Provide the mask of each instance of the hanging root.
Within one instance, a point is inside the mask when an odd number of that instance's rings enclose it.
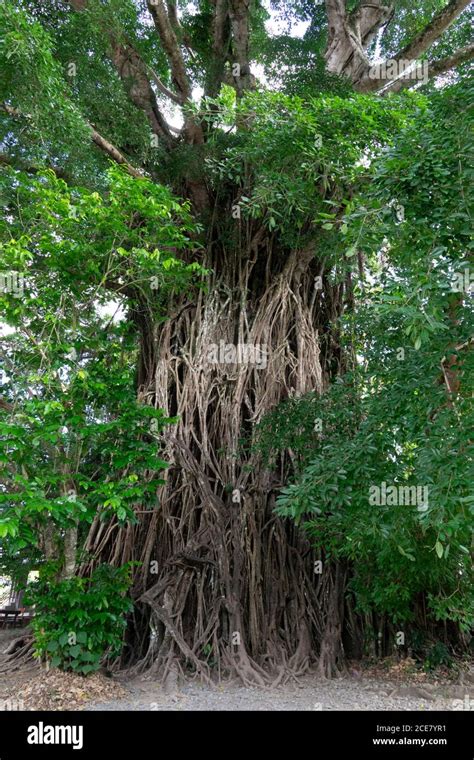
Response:
[[[318,665],[318,672],[321,678],[329,679],[335,676],[340,676],[345,670],[345,665],[342,653],[342,630],[344,607],[345,585],[346,578],[341,565],[337,564],[332,568],[332,572],[326,573],[324,581],[324,594],[326,598],[325,611],[326,611],[324,633],[321,641]]]
[[[307,672],[325,631],[325,591],[313,570],[314,560],[308,540],[292,525],[285,523],[274,515],[274,494],[288,476],[288,463],[282,463],[278,475],[265,468],[253,447],[253,428],[263,415],[289,395],[323,390],[318,333],[319,300],[315,291],[315,263],[313,250],[294,251],[281,265],[279,273],[250,276],[258,256],[248,258],[240,270],[210,283],[208,294],[200,293],[195,304],[177,304],[169,321],[142,337],[147,356],[156,355],[147,383],[141,389],[140,398],[179,418],[164,438],[162,454],[171,464],[155,510],[140,517],[139,524],[123,528],[97,520],[92,527],[86,547],[97,560],[121,564],[133,559],[143,563],[135,578],[134,590],[140,622],[129,633],[121,664],[138,672],[151,669],[165,679],[172,674],[195,675],[209,683],[213,674],[237,676],[246,685],[276,686]],[[246,361],[228,362],[222,352],[227,344],[251,347]],[[269,247],[263,250],[264,260],[272,258]]]

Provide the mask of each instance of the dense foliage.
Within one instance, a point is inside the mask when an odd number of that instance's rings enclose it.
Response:
[[[473,356],[471,348],[473,327],[472,293],[469,284],[471,190],[469,160],[472,145],[467,117],[468,93],[462,86],[437,96],[430,107],[421,109],[416,120],[400,131],[393,146],[371,165],[372,180],[368,190],[352,201],[352,212],[334,224],[347,226],[348,256],[357,248],[364,261],[365,272],[357,290],[357,308],[341,320],[341,341],[353,359],[352,367],[321,396],[311,395],[286,401],[261,424],[260,446],[269,458],[289,446],[298,458],[297,479],[278,497],[278,513],[302,521],[324,558],[345,558],[354,568],[350,585],[361,613],[376,609],[397,625],[422,626],[418,608],[420,597],[426,600],[425,614],[433,620],[456,620],[467,634],[474,623],[474,605],[471,554],[474,507],[472,430],[474,423],[472,392]],[[378,503],[370,498],[373,485],[381,489],[383,484],[397,487],[397,497]],[[414,502],[398,498],[398,488],[425,488]]]
[[[86,675],[99,669],[106,656],[112,658],[120,654],[127,614],[133,606],[128,594],[131,580],[129,567],[114,568],[103,564],[88,578],[70,578],[57,582],[45,572],[42,578],[29,586],[26,603],[34,605],[35,613],[32,624],[35,635],[35,655],[52,666]]]
[[[5,0],[0,7],[0,444],[0,569],[23,588],[31,569],[41,573],[32,592],[36,654],[65,669],[92,672],[126,640],[126,662],[167,676],[190,668],[207,675],[211,664],[238,675],[247,684],[279,683],[302,673],[317,656],[321,675],[333,675],[351,654],[362,655],[384,631],[384,653],[390,653],[401,631],[412,650],[424,635],[434,642],[431,664],[467,647],[474,616],[471,563],[474,498],[472,488],[472,171],[470,10],[465,0],[384,3],[235,0],[177,0]],[[264,349],[265,366],[207,358],[219,343]],[[426,80],[372,74],[374,65],[401,60],[424,65]],[[136,613],[124,628],[130,593]]]
[[[165,425],[173,422],[159,409],[137,402],[134,379],[135,331],[122,319],[130,290],[143,293],[157,317],[168,290],[191,287],[202,269],[199,264],[184,265],[175,255],[194,231],[187,209],[174,200],[169,191],[144,180],[134,182],[117,167],[109,171],[109,190],[105,198],[80,188],[70,188],[50,172],[35,180],[13,171],[4,174],[4,207],[19,209],[18,216],[8,216],[1,245],[3,267],[17,276],[0,295],[4,318],[11,330],[2,338],[4,367],[2,384],[3,406],[0,412],[2,478],[0,536],[9,538],[3,561],[13,551],[45,545],[49,531],[55,548],[49,559],[57,557],[65,528],[91,522],[97,514],[103,520],[115,514],[121,523],[136,520],[134,508],[153,506],[160,470],[167,466],[159,454],[159,436]],[[130,214],[141,221],[134,229],[129,226]]]

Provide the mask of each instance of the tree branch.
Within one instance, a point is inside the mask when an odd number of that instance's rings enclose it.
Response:
[[[377,34],[382,25],[386,25],[393,18],[394,12],[394,5],[385,5],[382,0],[377,0],[377,2],[371,2],[363,3],[350,15],[351,24],[357,31],[362,47],[366,50]]]
[[[214,8],[212,24],[212,43],[213,59],[208,72],[207,81],[205,90],[207,95],[212,98],[217,96],[225,76],[225,64],[229,50],[231,38],[228,8],[228,0],[212,0]]]
[[[177,10],[176,2],[173,0],[166,0],[167,11],[170,22],[174,29],[176,30],[180,27]]]
[[[162,0],[147,0],[147,6],[152,17],[163,47],[170,63],[173,80],[180,97],[182,104],[191,98],[191,88],[187,75],[184,61],[180,47],[174,30]]]
[[[103,137],[91,126],[91,136],[92,140],[102,151],[106,153],[118,164],[124,166],[130,175],[137,178],[144,178],[144,174],[139,170],[132,166],[120,151],[111,143]]]
[[[111,143],[99,134],[92,125],[88,124],[91,131],[91,139],[100,149],[106,153],[117,163],[125,167],[131,176],[138,178],[143,178],[144,174],[130,164],[123,154]],[[31,119],[30,115],[22,113],[19,109],[13,107],[6,103],[0,103],[0,110],[4,111],[13,118],[20,118]],[[4,153],[2,157],[4,163],[10,162]],[[39,171],[39,168],[30,167],[29,171]]]
[[[412,60],[416,59],[426,51],[456,19],[469,4],[472,0],[451,0],[448,4],[436,14],[430,22],[396,56],[394,60],[400,61],[401,59]]]
[[[135,49],[130,45],[124,45],[111,38],[111,58],[122,81],[129,98],[137,108],[143,111],[147,117],[152,132],[161,138],[169,146],[174,142],[166,121],[161,113],[154,93],[147,75],[147,67]]]
[[[443,74],[470,60],[474,59],[474,43],[459,49],[451,55],[435,61],[428,62],[428,76],[430,79]],[[398,92],[408,87],[413,86],[414,82],[407,76],[397,80],[382,93],[384,94]]]
[[[152,132],[163,140],[166,146],[171,147],[175,140],[164,117],[161,113],[147,74],[147,66],[133,46],[120,39],[111,30],[106,30],[109,39],[110,51],[110,57],[130,99],[134,105],[145,113]],[[87,7],[87,0],[69,0],[70,4],[75,11],[84,11]]]
[[[146,66],[149,72],[152,79],[162,94],[170,99],[178,105],[182,105],[182,99],[177,95],[167,88],[165,84],[161,80],[153,69],[149,66]],[[168,125],[168,129],[172,129],[170,125]]]
[[[473,59],[474,57],[474,44],[469,45],[459,49],[451,55],[441,59],[430,62],[429,67],[430,76],[438,76],[456,67]]]
[[[374,0],[360,4],[351,14],[347,14],[345,1],[341,0],[326,0],[326,9],[329,27],[328,40],[325,56],[327,70],[332,73],[348,76],[356,86],[359,81],[365,77],[370,67],[370,63],[366,55],[366,49],[383,25],[388,23],[393,14],[393,6],[385,5],[382,0]]]
[[[2,110],[10,116],[15,118],[19,118],[21,117],[26,118],[30,118],[29,116],[22,114],[20,110],[4,102],[0,103],[0,110]]]
[[[350,78],[356,90],[360,92],[375,92],[381,90],[395,92],[415,84],[408,74],[392,82],[386,78],[370,77],[371,64],[367,58],[365,51],[382,26],[390,21],[393,16],[393,6],[383,5],[383,0],[372,0],[372,2],[362,2],[351,14],[347,14],[345,0],[326,0],[326,9],[329,27],[328,34],[328,43],[325,55],[327,70],[332,73],[342,74]],[[390,62],[416,61],[442,34],[456,19],[469,4],[471,0],[450,0],[446,6],[435,14],[430,22],[393,58]],[[437,75],[470,58],[465,47],[458,60],[457,54],[432,64],[433,68],[429,75]],[[452,57],[454,63],[449,62]]]
[[[229,0],[229,14],[232,36],[235,60],[239,67],[239,71],[238,75],[233,75],[237,95],[242,95],[245,90],[252,89],[255,85],[255,80],[250,71],[249,58],[249,36],[250,32],[249,17],[249,0]]]
[[[147,5],[158,33],[161,43],[169,61],[172,77],[181,105],[191,102],[191,85],[187,75],[185,63],[178,40],[164,4],[162,0],[147,0]],[[202,144],[204,140],[203,126],[185,112],[182,132],[188,144]],[[175,17],[174,4],[170,4],[170,8],[173,20]]]

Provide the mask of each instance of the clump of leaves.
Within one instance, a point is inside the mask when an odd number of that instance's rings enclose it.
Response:
[[[423,664],[424,669],[428,671],[434,670],[442,666],[450,668],[453,663],[453,658],[447,646],[442,642],[438,641],[431,647]]]
[[[5,369],[0,375],[0,539],[3,565],[22,582],[42,557],[45,532],[52,531],[54,559],[64,554],[64,531],[79,525],[80,539],[97,514],[103,520],[116,517],[121,524],[136,521],[136,509],[154,508],[162,479],[156,476],[168,465],[161,457],[161,433],[172,421],[163,411],[137,400],[135,369],[137,358],[137,328],[127,317],[137,299],[158,321],[165,318],[164,304],[172,292],[187,292],[201,285],[204,270],[197,261],[188,264],[177,255],[198,248],[190,239],[198,230],[185,203],[178,202],[168,189],[144,179],[135,182],[116,166],[108,173],[108,193],[103,196],[82,188],[72,188],[49,171],[32,177],[7,169],[0,180],[0,202],[6,219],[0,226],[0,271],[17,273],[19,283],[25,281],[22,296],[0,286],[0,351]],[[18,202],[25,211],[19,222],[14,213]],[[83,253],[88,263],[77,257]]]
[[[99,566],[89,578],[74,577],[57,581],[52,578],[53,567],[29,588],[25,599],[26,603],[35,606],[35,614],[32,623],[34,633],[36,657],[47,658],[51,666],[85,675],[97,671],[105,657],[117,655],[121,649],[123,632],[126,622],[126,614],[132,609],[132,602],[128,595],[131,580],[130,563],[119,568],[106,565]]]
[[[473,368],[472,335],[474,314],[466,283],[470,255],[467,237],[469,170],[465,157],[473,146],[464,123],[468,95],[460,85],[432,100],[431,111],[421,108],[417,117],[367,169],[375,177],[369,188],[352,198],[352,212],[347,214],[344,235],[352,252],[363,252],[365,272],[351,271],[358,284],[354,291],[354,306],[339,320],[339,339],[352,366],[340,377],[336,377],[321,396],[312,393],[280,403],[258,426],[255,446],[271,465],[286,452],[291,452],[290,479],[277,498],[277,514],[303,526],[316,549],[327,559],[343,560],[351,569],[350,588],[356,598],[357,612],[385,614],[394,625],[412,626],[422,598],[433,635],[440,630],[440,621],[451,621],[468,638],[474,620],[471,549],[474,500],[472,485],[472,430],[474,411],[470,379]],[[426,488],[427,500],[370,501],[370,493],[384,484]],[[454,176],[458,193],[447,188]],[[397,219],[394,203],[404,212]],[[430,654],[429,662],[439,660],[439,654]],[[336,279],[334,269],[327,276]]]

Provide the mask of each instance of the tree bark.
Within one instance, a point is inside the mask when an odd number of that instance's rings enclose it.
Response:
[[[327,373],[320,360],[319,332],[323,327],[319,299],[314,298],[314,278],[321,270],[313,245],[299,251],[279,251],[269,235],[253,235],[238,253],[211,246],[205,266],[217,273],[210,280],[207,294],[201,293],[194,302],[183,300],[173,304],[170,319],[159,329],[148,331],[146,351],[156,357],[139,389],[139,397],[179,420],[163,438],[163,457],[172,463],[156,509],[136,525],[111,534],[104,546],[104,526],[96,521],[85,548],[94,554],[99,549],[102,562],[111,559],[120,564],[134,558],[144,563],[135,583],[135,598],[149,607],[148,618],[156,616],[167,632],[158,647],[135,640],[134,650],[148,652],[135,666],[139,669],[155,666],[164,678],[189,664],[202,678],[209,676],[209,665],[238,675],[245,684],[274,683],[304,672],[314,658],[324,630],[328,633],[334,615],[333,602],[324,591],[328,582],[315,575],[313,553],[306,537],[274,514],[275,491],[283,482],[265,466],[253,448],[254,426],[264,414],[289,395],[323,390]],[[265,351],[266,367],[260,370],[255,363],[210,363],[209,348],[222,344],[260,346]],[[331,653],[324,655],[328,663],[339,650],[340,625],[332,633]],[[281,461],[281,476],[289,472],[289,461]],[[150,574],[152,562],[160,569],[157,575]],[[147,629],[137,632],[137,637],[149,635]]]

